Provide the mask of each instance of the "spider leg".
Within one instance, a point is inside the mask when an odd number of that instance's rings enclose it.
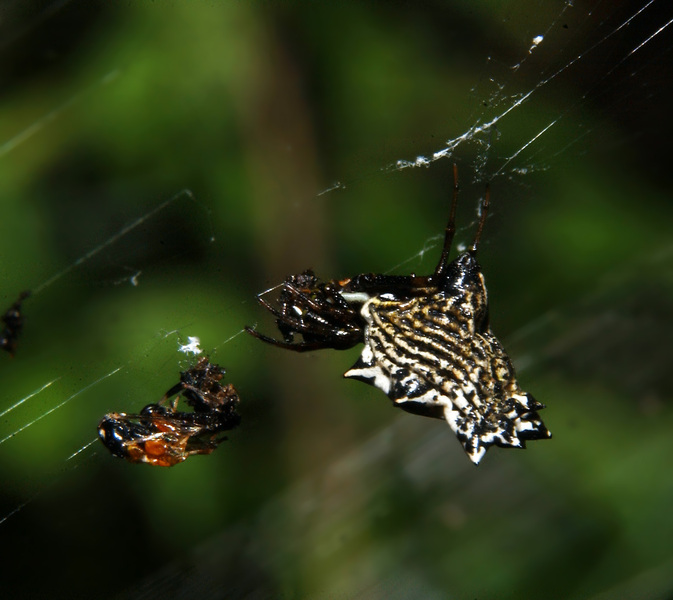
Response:
[[[279,321],[286,325],[291,329],[296,331],[296,333],[301,333],[308,328],[306,324],[303,321],[288,313],[280,311],[263,298],[258,297],[258,302],[272,314]]]
[[[457,164],[453,163],[453,177],[454,181],[452,198],[448,221],[445,230],[445,237],[441,255],[433,277],[440,279],[445,273],[448,263],[448,258],[450,253],[455,232],[455,221],[457,201],[459,189]]]
[[[334,328],[322,317],[315,313],[310,313],[312,320],[310,323],[306,323],[304,319],[298,318],[291,314],[280,311],[268,302],[259,296],[257,301],[276,317],[281,322],[295,333],[302,334],[307,333],[311,335],[319,335],[328,336],[332,333]],[[317,347],[325,347],[324,345]]]
[[[345,310],[350,313],[354,312],[349,306],[347,302],[336,292],[334,294],[334,299],[339,304],[331,304],[328,302],[318,302],[310,297],[302,290],[291,283],[284,283],[284,290],[291,293],[293,299],[301,299],[308,307],[316,312],[324,312],[330,315],[335,314],[340,314]]]
[[[282,341],[272,338],[260,333],[251,327],[247,326],[245,329],[247,333],[260,340],[278,347],[298,352],[302,352],[320,349],[323,349],[327,346],[323,343],[317,342],[303,342],[295,343]]]
[[[329,337],[345,335],[357,332],[358,328],[348,324],[336,326],[327,321],[320,315],[309,311],[304,318],[298,319],[292,317],[288,315],[283,321],[283,325],[288,327],[293,334],[300,334],[305,337],[308,336]],[[283,332],[283,328],[279,325],[279,329]]]
[[[296,332],[301,333],[301,329],[306,327],[302,320],[295,317],[295,316],[285,312],[280,311],[263,298],[258,297],[258,302],[280,321],[287,324],[292,328],[299,330]]]
[[[490,203],[490,186],[491,185],[487,184],[483,202],[482,203],[480,209],[481,214],[479,223],[478,227],[472,247],[472,252],[476,252],[487,216]]]
[[[334,302],[322,301],[312,298],[299,288],[295,287],[293,283],[285,283],[285,290],[290,292],[293,304],[301,305],[307,307],[311,318],[315,320],[314,325],[318,324],[323,325],[330,329],[323,332],[327,333],[333,328],[328,319],[331,317],[341,320],[345,318],[352,318],[357,315],[357,311],[353,309],[340,293],[335,290],[331,289],[329,293]],[[349,324],[348,329],[352,328]]]
[[[266,309],[270,312],[276,317],[281,319],[285,318],[285,315],[279,311],[271,304],[262,297],[258,295],[257,301]]]
[[[168,401],[168,399],[181,393],[185,389],[185,385],[182,381],[168,390],[164,395],[159,402],[160,405]],[[171,408],[175,411],[177,407],[178,400],[176,397],[171,403]]]

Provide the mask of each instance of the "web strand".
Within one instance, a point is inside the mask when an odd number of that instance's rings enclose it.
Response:
[[[96,380],[73,394],[65,400],[56,405],[29,422],[17,429],[13,432],[2,439],[0,439],[0,445],[1,445],[18,434],[27,429],[47,416],[68,403],[91,388],[120,371],[122,367],[117,367],[117,368]]]
[[[59,106],[50,111],[10,139],[0,145],[0,158],[2,158],[40,132],[69,109],[74,106],[95,89],[106,86],[113,82],[121,73],[120,69],[113,69],[100,78],[98,82],[89,88],[75,94],[65,101]]]
[[[0,413],[0,418],[2,418],[13,410],[20,406],[27,401],[34,397],[40,393],[45,390],[53,384],[61,379],[61,377],[59,377],[45,384],[17,402]]]
[[[105,241],[88,252],[63,269],[52,276],[33,290],[33,295],[37,295],[79,266],[86,262],[98,254],[103,250],[109,247],[138,227],[159,213],[179,199],[185,197],[194,200],[194,196],[190,190],[184,189],[144,215],[138,218],[128,225],[123,228]]]
[[[426,167],[438,160],[453,156],[455,150],[465,142],[476,140],[480,134],[490,131],[501,121],[513,111],[520,107],[525,103],[538,91],[546,86],[575,64],[589,55],[630,24],[657,0],[649,0],[646,5],[639,9],[614,29],[593,44],[586,50],[578,54],[563,66],[547,77],[538,82],[533,88],[519,97],[502,112],[484,124],[476,123],[461,135],[446,142],[445,148],[435,152],[429,157],[423,156],[417,156],[414,160],[400,159],[387,167],[387,170],[400,170],[424,166]],[[609,70],[600,80],[601,82],[626,60],[669,26],[673,22],[673,18],[642,42]],[[559,120],[555,119],[521,148],[518,152],[507,160],[506,165],[523,150],[549,130]],[[580,101],[585,99],[589,92],[581,96]],[[498,175],[503,171],[504,165],[497,171]],[[563,11],[569,6],[565,4]]]

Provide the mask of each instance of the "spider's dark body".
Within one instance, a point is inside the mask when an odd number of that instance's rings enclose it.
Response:
[[[358,379],[379,388],[399,407],[412,413],[446,420],[473,462],[478,463],[490,445],[525,448],[525,441],[552,437],[536,412],[544,406],[520,388],[510,359],[489,328],[487,290],[475,252],[488,210],[488,192],[484,202],[478,230],[472,247],[448,263],[448,257],[454,232],[456,194],[454,194],[442,255],[434,273],[429,276],[395,276],[364,274],[349,279],[322,283],[309,271],[287,279],[282,288],[276,308],[260,297],[260,302],[275,315],[284,340],[273,340],[249,328],[249,332],[268,343],[298,351],[326,348],[346,349],[363,342],[363,351],[354,366],[345,373],[345,377]],[[295,342],[295,335],[302,335],[303,341]]]
[[[195,454],[211,454],[221,442],[227,439],[222,433],[234,428],[241,422],[236,410],[239,398],[231,383],[223,386],[219,383],[224,374],[224,369],[210,363],[207,358],[202,358],[195,366],[181,373],[181,381],[167,392],[159,403],[146,405],[139,414],[109,413],[99,422],[98,431],[101,441],[112,454],[133,463],[142,462],[157,466],[172,466]],[[177,411],[178,396],[167,406],[163,404],[170,398],[180,394],[194,410],[190,412]]]
[[[277,344],[300,351],[324,348],[347,349],[361,342],[363,338],[363,325],[356,309],[348,303],[341,293],[342,287],[341,282],[322,282],[316,278],[313,272],[309,270],[297,275],[289,276],[283,284],[278,301],[280,308],[277,309],[260,297],[259,302],[276,316],[278,328],[286,342]],[[296,334],[302,334],[303,342],[299,344],[292,343]],[[258,337],[272,343],[276,341],[255,332]]]

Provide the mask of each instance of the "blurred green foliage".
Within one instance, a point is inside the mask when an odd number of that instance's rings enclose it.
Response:
[[[664,598],[673,593],[672,577],[671,387],[667,380],[673,327],[670,181],[664,159],[671,121],[667,106],[671,42],[667,32],[631,56],[630,51],[666,21],[657,11],[623,31],[617,27],[644,3],[596,9],[557,2],[320,3],[316,2],[9,2],[2,24],[0,116],[0,300],[8,307],[23,288],[37,291],[25,304],[26,325],[15,357],[1,356],[3,411],[49,382],[53,383],[0,419],[0,513],[6,597],[122,597],[575,598]],[[458,243],[471,240],[477,201],[490,180],[492,207],[480,253],[490,292],[493,328],[512,351],[524,387],[548,406],[542,415],[555,437],[522,453],[492,450],[477,470],[470,464],[445,424],[396,413],[378,391],[341,378],[358,351],[289,355],[240,333],[247,323],[273,332],[273,322],[254,301],[256,294],[309,267],[326,279],[366,272],[431,273],[438,257],[456,160],[461,178]],[[243,423],[214,454],[166,470],[133,466],[111,457],[98,442],[70,457],[95,438],[97,421],[108,411],[132,412],[160,398],[190,362],[177,345],[195,334],[214,361],[225,366],[242,399]],[[473,127],[501,116],[495,128],[468,137],[451,156],[424,168],[395,169],[396,160],[428,156]],[[532,37],[545,33],[545,42],[529,53]]]

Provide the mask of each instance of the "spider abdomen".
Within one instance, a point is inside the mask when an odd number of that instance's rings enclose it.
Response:
[[[479,311],[463,310],[467,298],[439,292],[432,296],[405,300],[404,310],[400,310],[398,302],[374,297],[364,304],[361,311],[365,322],[365,347],[360,358],[344,376],[362,380],[384,391],[396,406],[416,414],[445,419],[455,433],[473,462],[478,463],[490,445],[524,447],[526,439],[545,438],[551,436],[535,411],[541,406],[519,388],[511,362],[497,339],[489,331],[482,334],[475,331],[473,318]]]

